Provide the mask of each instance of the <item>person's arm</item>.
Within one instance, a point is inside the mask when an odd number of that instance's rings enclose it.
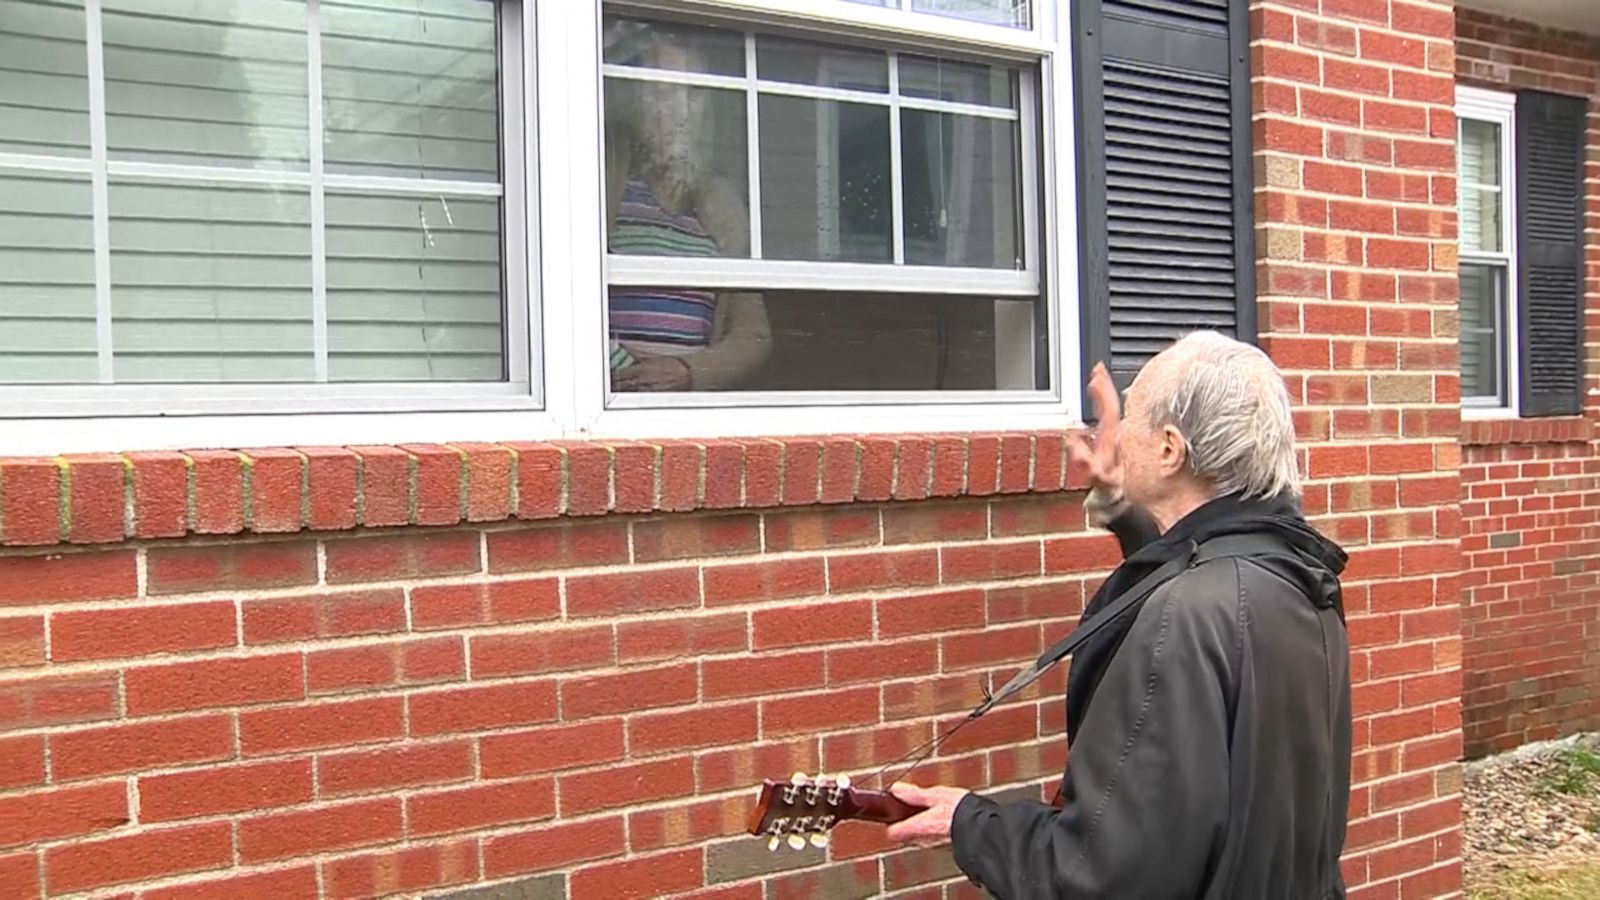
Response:
[[[1134,505],[1119,494],[1112,494],[1109,489],[1097,485],[1091,489],[1085,500],[1085,506],[1091,524],[1109,529],[1118,540],[1124,558],[1130,556],[1147,544],[1159,538],[1160,530],[1154,519],[1140,507]]]
[[[1041,803],[1001,804],[973,793],[955,808],[950,835],[956,863],[973,880],[998,897],[1193,897],[1199,893],[1213,848],[1223,839],[1229,795],[1227,698],[1235,669],[1232,603],[1206,602],[1198,592],[1237,592],[1236,569],[1230,564],[1203,567],[1174,583],[1145,608],[1101,683],[1067,766],[1061,810]]]
[[[764,302],[758,293],[718,291],[715,329],[711,343],[703,350],[682,358],[690,370],[692,390],[721,390],[735,387],[764,363],[769,356],[771,345],[771,330]],[[749,220],[744,208],[744,200],[735,186],[726,178],[715,176],[697,196],[696,207],[703,225],[713,238],[724,256],[743,257],[749,253]]]

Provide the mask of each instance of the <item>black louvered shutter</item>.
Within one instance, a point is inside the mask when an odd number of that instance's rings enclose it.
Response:
[[[1075,59],[1078,93],[1083,348],[1086,368],[1105,360],[1123,386],[1145,361],[1187,331],[1213,328],[1251,342],[1256,339],[1247,11],[1245,0],[1079,0],[1075,6]]]
[[[1584,264],[1584,177],[1587,105],[1586,99],[1528,90],[1519,92],[1516,105],[1516,216],[1520,409],[1523,416],[1577,415],[1582,411]]]

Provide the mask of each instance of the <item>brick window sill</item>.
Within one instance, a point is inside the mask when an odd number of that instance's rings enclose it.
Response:
[[[478,443],[149,453],[0,459],[0,546],[100,544],[191,535],[272,534],[410,525],[437,526],[578,516],[775,507],[1047,492],[1087,488],[1080,472],[1068,472],[1064,431],[1026,433],[645,442]]]
[[[1545,418],[1464,420],[1461,424],[1460,441],[1464,446],[1481,446],[1510,444],[1587,442],[1595,437],[1594,421],[1584,416],[1566,416]]]

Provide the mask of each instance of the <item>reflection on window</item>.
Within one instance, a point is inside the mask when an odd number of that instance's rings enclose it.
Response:
[[[0,261],[35,253],[27,233],[46,235],[59,258],[52,274],[15,265],[0,268],[0,381],[155,383],[502,381],[506,378],[500,23],[492,0],[418,0],[402,4],[343,0],[209,0],[174,11],[150,0],[103,0],[99,5],[53,0],[7,0],[0,16],[0,59],[29,71],[0,80],[0,187],[12,201],[0,215]],[[90,147],[86,55],[98,49],[104,75],[104,145]],[[104,159],[106,193],[96,202],[82,158]],[[7,153],[63,158],[56,173],[52,163],[7,169]],[[94,217],[105,219],[104,245],[95,246]],[[34,335],[33,350],[12,345],[11,335]],[[97,48],[85,44],[94,24],[103,38]],[[97,254],[109,263],[96,275]],[[12,115],[23,101],[32,112]]]
[[[1458,200],[1461,259],[1460,270],[1460,348],[1462,397],[1470,404],[1502,405],[1508,402],[1508,348],[1511,272],[1507,221],[1504,212],[1503,172],[1506,149],[1502,123],[1463,117],[1459,123],[1458,160]]]
[[[1028,164],[1022,153],[1027,73],[1017,67],[610,16],[605,27],[605,137],[612,389],[621,392],[824,390],[830,376],[814,366],[783,374],[795,346],[830,349],[822,355],[884,352],[893,341],[839,330],[881,322],[886,311],[966,326],[989,342],[989,354],[1033,360],[1033,331],[1043,309],[1037,267],[1027,256],[1040,236],[1024,233],[1025,214],[1035,201],[1024,188]],[[857,366],[849,390],[941,390],[948,380],[902,378],[887,369]],[[979,388],[1048,389],[1023,361],[1026,377],[989,378]],[[976,359],[967,349],[928,351]],[[979,312],[956,315],[945,308],[964,304]]]

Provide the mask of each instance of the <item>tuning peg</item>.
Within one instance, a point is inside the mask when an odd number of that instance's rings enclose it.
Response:
[[[813,847],[821,849],[827,847],[829,843],[829,835],[825,832],[813,832],[809,838],[810,842]]]
[[[779,835],[773,835],[769,840],[767,845],[770,852],[776,852],[778,849],[782,840]]]
[[[808,783],[809,779],[805,772],[797,771],[793,773],[791,780],[791,784],[798,786],[804,785]]]
[[[851,782],[849,776],[841,773],[834,781],[836,787],[840,790],[847,790],[850,786]]]
[[[801,835],[791,833],[787,838],[787,842],[790,848],[797,851],[804,849],[807,842],[805,837]]]

